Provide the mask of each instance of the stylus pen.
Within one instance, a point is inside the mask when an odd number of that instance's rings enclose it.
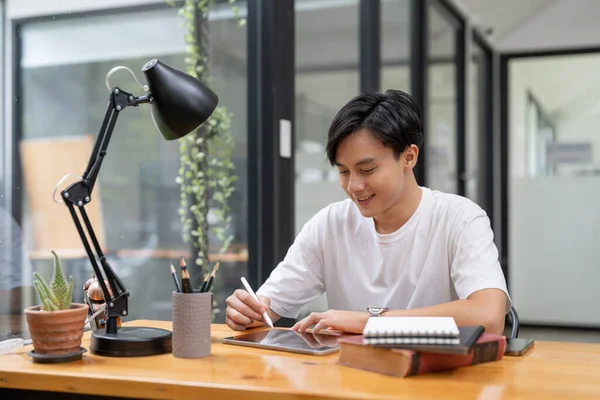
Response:
[[[262,304],[253,290],[245,278],[246,277],[241,277],[241,281],[247,291],[255,300],[261,304]],[[267,311],[265,309],[265,311],[262,315],[266,323],[272,328],[274,327],[273,323],[268,315]]]

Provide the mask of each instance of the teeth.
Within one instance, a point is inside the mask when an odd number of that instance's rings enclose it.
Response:
[[[367,200],[373,196],[374,195],[370,195],[362,198],[356,198],[360,201],[364,201]]]

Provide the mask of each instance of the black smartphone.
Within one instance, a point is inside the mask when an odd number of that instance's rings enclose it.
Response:
[[[534,343],[534,339],[520,338],[507,338],[506,341],[505,355],[512,356],[521,356],[525,354],[533,348]]]

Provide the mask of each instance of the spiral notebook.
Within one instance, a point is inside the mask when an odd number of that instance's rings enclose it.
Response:
[[[366,344],[405,344],[456,345],[460,344],[460,332],[453,317],[370,317],[363,331],[363,342]]]

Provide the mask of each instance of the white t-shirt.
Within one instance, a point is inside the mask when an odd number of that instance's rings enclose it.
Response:
[[[323,209],[304,225],[282,262],[276,267],[257,293],[271,298],[271,309],[281,317],[296,318],[302,306],[325,292],[329,309],[365,311],[367,306],[385,306],[391,310],[426,307],[465,298],[479,290],[496,287],[507,294],[506,312],[511,306],[488,216],[480,207],[467,198],[422,188],[422,198],[413,216],[398,230],[390,234],[380,234],[376,232],[373,219],[363,217],[358,208],[350,199],[334,203]]]

